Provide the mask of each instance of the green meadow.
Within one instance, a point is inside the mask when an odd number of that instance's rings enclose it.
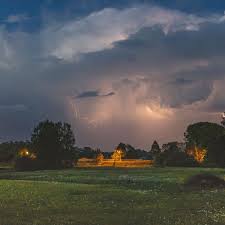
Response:
[[[225,189],[193,190],[184,189],[183,184],[189,176],[202,172],[209,172],[225,178],[225,169],[185,168],[153,168],[133,169],[95,168],[87,169],[75,168],[68,170],[61,170],[26,172],[15,172],[11,170],[3,169],[0,172],[0,225],[27,225],[31,224],[44,225],[65,225],[69,224],[80,225],[220,225],[225,224]]]

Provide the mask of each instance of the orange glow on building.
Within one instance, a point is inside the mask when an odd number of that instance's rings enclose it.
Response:
[[[207,150],[205,149],[197,148],[195,145],[194,149],[191,149],[187,150],[187,154],[190,156],[193,156],[195,160],[199,163],[203,163],[205,159],[207,152]]]

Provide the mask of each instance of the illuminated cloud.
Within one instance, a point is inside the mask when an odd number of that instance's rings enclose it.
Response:
[[[115,42],[128,39],[130,35],[134,34],[144,27],[152,27],[157,26],[162,28],[165,33],[181,30],[197,31],[200,25],[209,22],[219,23],[223,17],[219,16],[201,17],[180,12],[179,11],[166,9],[154,6],[139,6],[121,10],[110,8],[104,9],[98,12],[95,12],[79,20],[72,21],[68,21],[64,23],[58,23],[50,25],[43,31],[41,35],[44,41],[44,46],[47,55],[50,55],[60,59],[71,60],[78,57],[83,54],[113,48]]]
[[[19,26],[12,31],[5,25],[0,26],[0,121],[0,130],[4,135],[3,139],[28,138],[33,127],[40,120],[47,119],[67,121],[73,125],[78,145],[90,145],[110,150],[120,142],[126,142],[138,147],[148,148],[154,139],[164,142],[172,140],[182,140],[185,127],[190,123],[203,120],[219,122],[221,112],[225,106],[224,92],[225,82],[225,47],[224,43],[225,37],[224,14],[211,14],[197,15],[161,7],[140,5],[117,8],[107,8],[94,11],[79,17],[68,17],[64,19],[47,13],[43,18],[44,25],[34,32],[22,31]],[[15,16],[11,21],[17,24]]]

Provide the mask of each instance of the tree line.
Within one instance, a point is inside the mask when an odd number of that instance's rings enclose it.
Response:
[[[75,138],[71,127],[68,123],[54,122],[47,120],[39,123],[32,132],[30,141],[22,142],[6,142],[0,144],[0,162],[14,162],[16,169],[20,170],[29,169],[48,169],[72,167],[76,163],[79,158],[97,158],[101,157],[108,158],[112,157],[112,153],[102,151],[99,149],[93,149],[90,147],[78,148],[75,144]],[[171,142],[164,144],[160,147],[156,140],[147,151],[142,149],[137,149],[129,144],[121,143],[115,148],[121,152],[121,157],[124,159],[153,159],[156,166],[195,166],[218,167],[225,167],[225,130],[224,126],[215,123],[203,122],[199,122],[188,126],[184,134],[184,143],[175,142]]]

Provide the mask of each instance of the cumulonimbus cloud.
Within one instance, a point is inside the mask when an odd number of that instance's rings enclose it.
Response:
[[[10,31],[4,27],[0,27],[0,81],[0,119],[8,126],[13,118],[22,128],[26,125],[29,132],[30,127],[20,121],[25,121],[29,116],[29,121],[38,121],[44,118],[59,120],[65,120],[71,122],[77,130],[79,143],[84,144],[102,143],[108,146],[116,143],[121,137],[121,141],[132,140],[135,144],[148,142],[151,135],[158,134],[162,140],[183,133],[184,123],[198,119],[203,115],[205,120],[207,112],[202,112],[209,106],[214,109],[215,104],[224,106],[220,102],[225,100],[222,96],[224,84],[214,85],[216,79],[220,80],[225,76],[224,59],[224,42],[225,32],[222,28],[224,21],[223,15],[201,16],[193,15],[174,10],[151,6],[137,6],[132,8],[118,9],[104,9],[79,19],[72,19],[62,22],[58,20],[53,24],[47,23],[37,31],[32,33],[21,31]],[[22,111],[24,107],[20,105],[21,101],[30,109]],[[8,130],[14,130],[14,123]],[[107,142],[107,137],[115,138]],[[173,132],[169,132],[165,129],[173,129]],[[186,121],[177,123],[178,119]],[[68,95],[72,97],[66,102]],[[197,115],[192,115],[195,109]],[[21,112],[15,113],[18,108]],[[22,133],[21,128],[18,133]],[[108,98],[104,96],[113,96]]]
[[[220,23],[223,17],[217,15],[206,17],[201,17],[184,13],[179,11],[166,9],[154,6],[136,6],[138,7],[129,8],[121,10],[109,8],[91,14],[79,20],[74,20],[68,21],[62,24],[50,25],[46,27],[41,34],[44,45],[44,49],[46,49],[46,54],[65,60],[70,60],[83,54],[99,51],[113,47],[113,43],[118,41],[125,40],[131,35],[137,32],[144,27],[160,26],[166,34],[171,31],[186,30],[198,30],[199,26],[204,23],[209,22]]]

